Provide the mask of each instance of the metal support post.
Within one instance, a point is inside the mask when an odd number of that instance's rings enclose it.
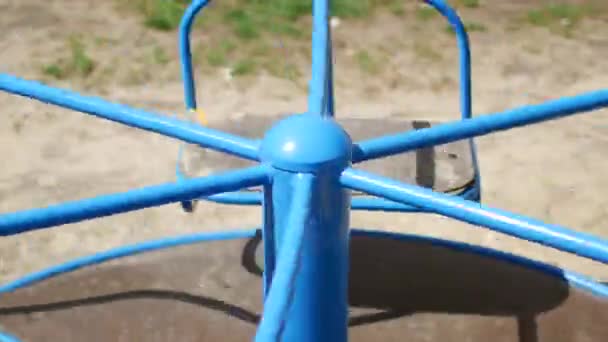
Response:
[[[280,341],[301,342],[347,342],[349,243],[349,220],[350,192],[340,186],[340,174],[350,164],[352,147],[350,137],[333,119],[310,114],[290,117],[280,122],[268,132],[262,144],[261,152],[262,160],[274,168],[271,184],[266,189],[271,192],[266,194],[264,231],[265,243],[265,264],[266,294],[273,293],[272,283],[282,271],[279,260],[270,260],[269,255],[280,256],[283,249],[300,248],[295,275],[288,289],[276,289],[285,292],[284,297],[290,300],[278,327]],[[302,194],[297,183],[312,177],[311,196],[306,207],[299,205]],[[286,238],[291,230],[297,229],[295,221],[305,225],[302,240],[298,243]],[[274,296],[268,295],[264,305],[276,305],[268,301]]]

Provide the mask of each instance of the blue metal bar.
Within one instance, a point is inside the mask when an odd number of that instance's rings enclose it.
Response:
[[[341,188],[335,175],[323,172],[316,175],[314,189],[308,191],[312,193],[312,199],[303,211],[298,192],[297,187],[308,182],[302,179],[303,175],[287,172],[277,171],[274,175],[272,183],[272,206],[275,255],[287,250],[290,254],[298,248],[290,236],[298,226],[292,222],[296,218],[305,222],[307,231],[302,244],[298,275],[295,279],[295,290],[290,309],[280,322],[284,322],[283,327],[282,341],[299,342],[345,342],[347,338],[348,303],[347,299],[348,281],[348,209],[349,197],[348,192]],[[284,266],[280,263],[287,263],[282,253],[277,260],[268,298],[265,302],[272,308],[275,304],[272,298],[274,289],[285,294],[284,280],[278,281],[279,277],[285,277]],[[276,313],[266,319],[270,322],[276,318]]]
[[[261,158],[264,163],[273,167],[272,179],[266,189],[264,230],[272,232],[272,241],[265,241],[265,249],[274,248],[274,256],[286,249],[294,251],[296,247],[289,236],[296,227],[292,222],[295,217],[303,220],[307,230],[302,243],[299,269],[293,285],[295,290],[289,309],[283,320],[282,340],[292,342],[345,342],[347,337],[348,303],[347,299],[348,281],[349,246],[348,239],[350,192],[340,185],[340,174],[350,163],[352,141],[340,125],[333,120],[314,114],[292,115],[271,129],[265,136],[260,149]],[[271,301],[272,292],[283,283],[275,283],[277,277],[282,277],[283,255],[278,256],[267,302]],[[314,180],[312,186],[306,186],[307,195],[312,197],[304,213],[300,203],[303,190],[298,190],[306,181],[307,176]]]
[[[13,281],[5,284],[0,285],[0,294],[14,291],[54,277],[108,261],[144,253],[175,247],[203,242],[222,241],[236,239],[249,238],[253,237],[257,233],[258,229],[248,229],[244,230],[236,230],[224,232],[211,232],[199,233],[163,238],[115,248],[102,252],[79,258],[29,274]]]
[[[23,80],[7,74],[0,74],[0,90],[66,108],[82,112],[130,126],[150,131],[191,143],[251,160],[258,160],[258,142],[215,130],[199,126],[189,122],[151,113],[119,104],[108,102],[96,97],[86,97],[71,91],[51,87],[32,81]]]
[[[18,338],[12,335],[0,331],[0,342],[21,342]]]
[[[365,196],[352,197],[351,204],[351,210],[375,211],[413,213],[424,213],[428,211],[413,206],[395,202],[380,198]],[[254,206],[263,204],[263,194],[258,192],[251,192],[241,191],[239,192],[232,192],[219,194],[201,198],[199,200],[207,200],[223,204]],[[458,193],[450,194],[452,196],[457,196],[464,199],[472,201],[479,201],[479,192],[476,186],[471,186]]]
[[[329,0],[313,0],[313,22],[312,45],[312,65],[310,86],[308,102],[308,113],[324,116],[332,116],[328,109],[334,106],[329,104],[330,98],[328,86],[330,81],[328,56],[330,56],[329,47],[330,42],[329,31]]]
[[[295,291],[297,277],[301,262],[304,243],[310,225],[309,221],[313,213],[313,189],[315,178],[312,174],[300,174],[293,182],[292,204],[286,218],[286,229],[282,240],[276,267],[277,271],[273,273],[270,290],[264,304],[264,312],[255,338],[255,342],[273,342],[282,340],[282,333],[284,332]],[[302,322],[289,322],[293,325],[306,324]]]
[[[353,197],[351,205],[352,210],[378,211],[387,212],[416,213],[430,213],[429,211],[412,205],[400,203],[382,198],[363,196],[359,197]],[[450,196],[457,197],[471,201],[479,201],[479,193],[477,187],[472,186],[459,193],[447,195]]]
[[[327,112],[329,117],[335,117],[335,103],[333,78],[333,67],[334,61],[332,43],[331,27],[328,27],[328,43],[327,52],[328,56],[327,57],[328,61],[327,90]]]
[[[12,235],[31,230],[45,228],[82,221],[94,218],[107,216],[185,200],[195,199],[204,196],[249,187],[263,185],[268,179],[270,170],[265,166],[258,166],[217,175],[142,188],[121,193],[106,195],[50,206],[45,208],[33,209],[6,214],[0,216],[0,236]]]
[[[608,264],[608,241],[586,234],[573,231],[557,225],[546,224],[537,220],[498,209],[491,208],[455,197],[435,192],[421,187],[405,184],[386,178],[353,169],[348,169],[343,174],[341,179],[343,186],[399,202],[410,204],[427,210],[436,213],[472,224],[485,227],[502,233],[538,243],[560,250],[572,253]]]
[[[545,102],[541,104],[524,106],[498,113],[474,117],[470,119],[443,124],[428,128],[375,138],[363,141],[357,144],[353,151],[353,162],[360,162],[372,159],[384,157],[421,148],[444,144],[468,138],[485,135],[494,132],[555,119],[608,106],[608,88],[598,91],[588,92],[575,96],[562,98]]]
[[[194,0],[186,10],[181,21],[179,31],[179,47],[181,62],[181,66],[184,89],[184,98],[187,109],[195,109],[197,106],[195,81],[193,73],[190,39],[191,28],[195,18],[199,11],[209,3],[209,0]]]
[[[273,208],[272,183],[270,182],[264,186],[263,200],[262,205],[263,220],[262,235],[264,251],[263,285],[263,298],[266,299],[270,290],[276,264],[276,253],[275,248],[277,244],[275,237],[275,226]]]
[[[428,4],[432,6],[445,17],[453,28],[456,34],[457,42],[459,51],[460,81],[460,103],[461,115],[464,120],[472,117],[472,103],[471,80],[471,68],[469,40],[464,24],[454,9],[452,9],[444,0],[425,0]]]

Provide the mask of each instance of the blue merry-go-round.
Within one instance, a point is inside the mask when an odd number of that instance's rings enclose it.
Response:
[[[176,236],[114,249],[52,267],[0,285],[0,341],[239,341],[243,340],[304,342],[345,341],[501,341],[540,342],[608,341],[608,286],[582,275],[516,255],[472,245],[428,237],[350,228],[350,209],[439,214],[608,264],[608,241],[480,204],[480,176],[473,137],[584,112],[608,106],[608,88],[488,115],[472,116],[469,42],[465,28],[455,11],[442,0],[426,0],[448,20],[456,33],[460,54],[461,120],[448,123],[419,121],[335,118],[334,108],[329,0],[313,0],[312,72],[306,113],[268,117],[244,117],[213,130],[199,122],[159,115],[0,73],[0,90],[178,139],[184,143],[175,182],[41,208],[0,215],[0,234],[5,236],[178,202],[184,211],[195,212],[197,203],[208,201],[237,205],[261,205],[263,212],[262,228],[256,229]],[[194,18],[209,1],[194,0],[184,14],[179,34],[186,108],[197,114],[189,37]],[[189,159],[202,158],[215,169],[207,176],[199,171]],[[441,162],[456,171],[447,176],[435,171]]]

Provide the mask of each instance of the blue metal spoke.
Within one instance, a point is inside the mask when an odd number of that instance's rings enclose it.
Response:
[[[12,235],[36,229],[46,228],[101,217],[187,200],[192,200],[200,197],[264,184],[268,179],[270,170],[263,165],[206,177],[186,180],[176,183],[170,183],[142,188],[121,193],[106,195],[50,206],[45,208],[33,209],[6,214],[0,216],[0,236],[7,235]]]
[[[395,202],[380,198],[368,196],[354,196],[351,201],[351,210],[377,211],[414,213],[427,212],[414,206]],[[207,200],[222,204],[243,205],[252,206],[261,205],[263,196],[262,192],[252,191],[238,191],[218,194],[200,198],[202,200]],[[478,201],[479,193],[475,187],[469,187],[460,192],[449,194],[452,196],[458,196],[468,200],[474,201]]]
[[[421,148],[444,144],[460,140],[484,135],[494,132],[560,118],[608,106],[608,89],[604,89],[549,101],[540,104],[524,106],[498,113],[479,116],[470,119],[441,124],[433,127],[370,139],[358,143],[353,150],[353,162],[356,163],[410,151]]]
[[[310,174],[301,174],[294,183],[293,200],[287,220],[287,228],[279,253],[276,267],[268,295],[265,301],[263,315],[255,338],[255,342],[270,342],[281,341],[281,335],[295,287],[294,282],[299,268],[301,252],[308,222],[311,216],[314,183],[315,177]]]
[[[6,74],[0,74],[0,90],[30,98],[47,103],[89,114],[133,127],[150,131],[191,143],[251,160],[258,160],[258,142],[252,140],[207,128],[185,121],[176,119],[166,116],[151,113],[124,105],[110,102],[94,97],[84,96],[72,91],[47,86],[37,82],[20,79]]]
[[[349,169],[343,172],[341,180],[342,184],[349,188],[385,198],[394,201],[413,205],[426,210],[472,224],[485,227],[502,233],[538,243],[585,257],[608,264],[608,241],[586,234],[573,231],[557,225],[547,224],[537,220],[498,209],[491,208],[480,204],[429,190],[418,186],[410,185],[358,170]]]

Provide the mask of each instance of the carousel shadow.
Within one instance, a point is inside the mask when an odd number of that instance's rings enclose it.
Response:
[[[423,239],[397,239],[385,236],[363,236],[359,234],[351,237],[349,341],[434,341],[553,342],[600,341],[608,339],[608,303],[592,297],[579,295],[580,291],[571,289],[556,268],[547,267],[544,273],[480,253]],[[67,274],[0,297],[0,326],[26,341],[48,341],[54,335],[53,341],[223,341],[227,342],[252,340],[262,309],[261,263],[263,259],[261,236],[253,238],[193,245],[131,257]],[[500,321],[506,317],[515,323]]]
[[[179,302],[196,305],[212,310],[220,312],[226,315],[248,323],[257,324],[261,316],[243,308],[218,299],[178,291],[160,290],[135,290],[133,291],[122,292],[76,299],[40,304],[0,308],[0,316],[22,314],[30,314],[66,310],[78,307],[94,306],[113,302],[137,300],[148,299]]]
[[[358,236],[351,239],[350,300],[351,307],[371,309],[377,312],[352,316],[350,322],[353,326],[373,323],[419,313],[434,313],[483,316],[516,316],[519,342],[538,342],[538,335],[535,317],[562,304],[569,297],[569,288],[566,282],[554,277],[510,263],[422,241],[403,241],[387,238]]]
[[[566,315],[545,321],[546,329],[561,329],[560,324],[570,325],[575,321],[581,321],[581,329],[586,329],[584,321],[591,314],[584,314],[579,318],[572,318],[588,309],[595,312],[599,306],[606,308],[606,302],[599,303],[597,298],[576,296],[565,279],[561,270],[547,265],[541,267],[543,271],[491,256],[480,250],[474,252],[458,244],[414,237],[404,239],[386,234],[356,234],[351,237],[349,288],[350,315],[349,324],[352,330],[366,337],[360,340],[390,340],[390,329],[394,331],[394,341],[400,341],[406,331],[420,330],[426,323],[436,321],[435,327],[427,335],[436,337],[427,341],[455,341],[459,338],[451,335],[450,331],[471,329],[475,331],[465,337],[472,341],[494,340],[499,341],[540,342],[538,317],[553,310],[571,311]],[[247,243],[242,261],[248,271],[260,276],[262,272],[261,240],[259,236]],[[591,327],[589,331],[607,338],[608,330]],[[572,337],[565,333],[563,341],[576,341],[579,337]],[[595,319],[597,324],[608,316],[605,312]],[[501,334],[505,339],[497,339],[496,334]],[[509,331],[504,326],[509,325],[513,327]],[[356,337],[357,333],[351,333],[351,338]],[[549,337],[541,341],[553,341]]]

